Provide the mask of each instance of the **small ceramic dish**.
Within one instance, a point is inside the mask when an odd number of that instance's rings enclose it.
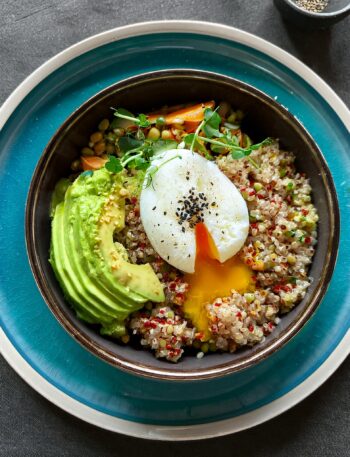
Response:
[[[310,11],[300,6],[293,0],[274,0],[275,4],[285,19],[300,27],[315,29],[328,27],[336,23],[350,14],[350,0],[333,0],[329,2],[323,11],[317,12]]]
[[[144,376],[160,379],[183,380],[196,380],[213,378],[244,369],[264,359],[287,343],[307,322],[324,296],[334,268],[339,240],[339,211],[335,189],[329,169],[318,147],[299,121],[277,102],[262,92],[235,79],[209,72],[194,70],[168,70],[144,74],[124,80],[107,88],[84,103],[67,119],[54,135],[44,151],[35,170],[29,191],[26,210],[26,238],[28,255],[35,279],[45,301],[57,319],[70,334],[89,351],[116,367]],[[85,144],[86,138],[102,118],[111,116],[110,106],[121,106],[135,112],[147,112],[166,104],[201,101],[205,99],[226,100],[246,112],[244,129],[256,142],[268,136],[279,137],[282,147],[295,153],[297,168],[309,176],[313,192],[313,199],[320,218],[317,248],[309,275],[314,279],[301,303],[283,318],[274,332],[262,343],[252,348],[238,351],[232,354],[211,354],[201,359],[187,355],[176,365],[157,359],[148,351],[119,344],[103,337],[92,327],[79,320],[65,299],[48,261],[50,241],[50,199],[57,180],[69,173],[70,164]]]

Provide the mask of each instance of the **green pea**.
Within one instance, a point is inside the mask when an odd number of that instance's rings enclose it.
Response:
[[[157,127],[161,127],[165,125],[166,125],[166,119],[163,117],[161,116],[157,118],[156,121],[156,125]]]
[[[154,127],[152,127],[149,131],[147,137],[149,139],[154,140],[158,140],[160,136],[160,132],[158,128]]]
[[[234,124],[237,118],[236,113],[234,112],[227,118],[227,122]]]
[[[203,343],[201,346],[201,350],[203,353],[207,353],[209,350],[209,344],[207,343]]]
[[[194,340],[192,344],[192,345],[195,349],[199,349],[200,348],[202,343],[198,340]]]

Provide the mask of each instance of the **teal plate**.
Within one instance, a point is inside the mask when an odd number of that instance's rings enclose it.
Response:
[[[277,48],[251,35],[219,25],[179,21],[136,25],[118,36],[118,30],[89,39],[77,49],[67,50],[46,65],[46,71],[32,76],[30,89],[15,92],[11,103],[5,104],[0,114],[5,118],[10,114],[0,134],[1,167],[0,186],[1,203],[0,220],[0,285],[1,321],[4,338],[28,366],[59,391],[94,410],[135,423],[176,426],[210,423],[243,415],[281,398],[301,384],[321,367],[347,334],[350,324],[350,233],[342,223],[338,261],[328,292],[313,317],[297,336],[268,359],[249,369],[215,380],[185,383],[158,381],[140,378],[111,367],[86,351],[61,328],[40,296],[29,267],[24,239],[24,215],[26,198],[32,174],[40,155],[57,128],[80,104],[100,90],[124,78],[153,70],[177,68],[203,69],[231,76],[253,85],[276,99],[301,121],[317,142],[327,161],[337,188],[342,221],[350,220],[350,186],[346,178],[350,168],[350,138],[344,121],[349,122],[349,113],[330,89],[327,97],[321,94],[326,85],[298,61]],[[332,97],[339,108],[336,112],[328,97]],[[306,81],[308,75],[315,79],[312,84]],[[294,71],[298,64],[301,72]],[[293,65],[287,64],[290,57]]]

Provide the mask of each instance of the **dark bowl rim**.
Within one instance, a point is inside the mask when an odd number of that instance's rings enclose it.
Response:
[[[286,3],[293,9],[298,13],[307,17],[318,19],[322,20],[322,18],[326,19],[335,18],[344,14],[349,11],[350,11],[350,3],[344,7],[332,12],[315,12],[309,11],[296,4],[294,0],[281,0]]]
[[[129,373],[147,378],[172,381],[197,381],[217,378],[246,369],[264,360],[281,348],[294,337],[295,337],[308,321],[320,303],[326,292],[335,267],[338,250],[340,231],[340,215],[337,195],[333,179],[325,159],[317,144],[299,120],[273,98],[251,85],[234,78],[215,72],[193,69],[185,69],[177,68],[144,73],[129,77],[115,83],[100,91],[88,99],[72,112],[58,128],[44,149],[35,168],[31,181],[27,197],[25,212],[25,239],[28,258],[34,278],[42,297],[50,310],[61,325],[76,341],[91,353],[113,366]],[[149,365],[133,362],[121,356],[117,356],[77,328],[55,299],[45,279],[40,259],[34,247],[35,243],[34,218],[38,193],[37,190],[44,174],[45,169],[43,165],[47,165],[55,151],[53,147],[71,125],[77,122],[86,109],[90,109],[104,98],[115,92],[152,80],[182,77],[190,79],[218,80],[229,86],[233,84],[240,89],[261,98],[291,122],[297,126],[312,147],[319,162],[320,170],[325,186],[328,204],[331,209],[330,214],[330,229],[326,260],[319,280],[319,287],[315,289],[303,311],[281,334],[266,347],[254,354],[234,363],[226,362],[210,368],[176,371],[172,371],[169,364],[164,364],[165,368],[156,368]]]

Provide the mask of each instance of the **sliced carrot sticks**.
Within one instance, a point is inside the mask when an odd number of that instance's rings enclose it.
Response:
[[[180,119],[185,122],[193,123],[197,123],[202,121],[204,116],[204,112],[205,108],[209,108],[213,109],[215,105],[215,101],[209,101],[209,102],[193,105],[167,114],[157,113],[150,114],[147,119],[151,122],[153,122],[159,117],[164,117],[167,125],[171,124],[176,123],[176,120]]]
[[[81,161],[82,167],[84,171],[91,170],[97,170],[103,167],[107,161],[108,160],[101,157],[95,156],[81,156]]]

